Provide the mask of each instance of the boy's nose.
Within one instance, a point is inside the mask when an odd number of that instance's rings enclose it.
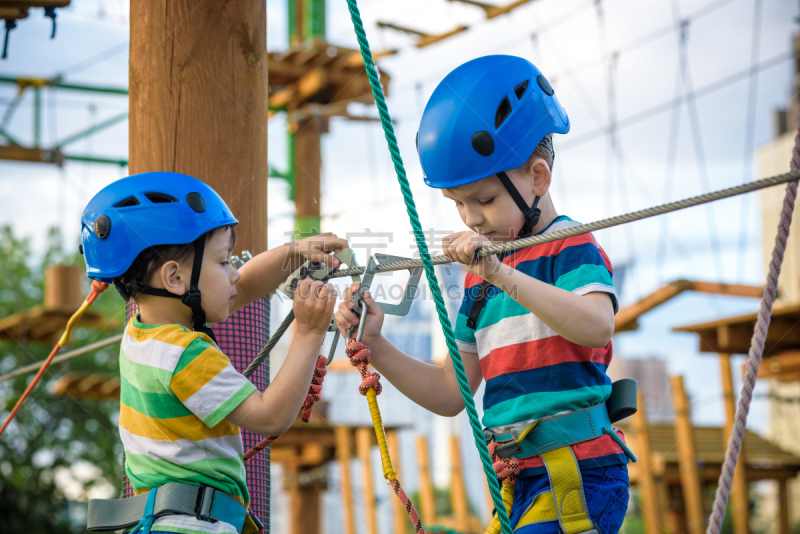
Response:
[[[475,228],[484,224],[484,218],[479,210],[472,208],[467,207],[465,214],[465,224],[470,228]]]

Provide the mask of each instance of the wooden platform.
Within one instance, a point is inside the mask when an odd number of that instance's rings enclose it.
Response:
[[[57,342],[74,310],[48,309],[43,306],[36,306],[28,310],[14,314],[0,320],[0,340],[17,341],[22,343],[34,341],[52,344]],[[122,328],[122,324],[117,320],[109,318],[89,309],[83,315],[76,326],[82,327],[106,328],[110,330],[118,330]]]
[[[347,116],[347,104],[355,102],[369,104],[373,102],[371,89],[359,50],[335,46],[323,41],[318,41],[284,51],[268,52],[269,94],[270,117],[278,108],[294,112],[289,121],[297,121],[319,113],[325,116]],[[382,71],[379,74],[385,94],[388,89],[389,75]],[[393,53],[392,51],[374,54],[374,58]]]
[[[785,479],[793,478],[800,470],[800,458],[782,449],[750,431],[746,431],[744,445],[747,481]],[[663,476],[667,484],[680,484],[679,462],[675,426],[667,424],[649,424],[648,429],[656,476]],[[722,427],[702,427],[694,426],[693,431],[700,477],[702,482],[708,484],[717,484],[725,454]],[[638,464],[630,463],[628,467],[632,484],[640,478]],[[627,436],[631,429],[626,424],[618,426]]]

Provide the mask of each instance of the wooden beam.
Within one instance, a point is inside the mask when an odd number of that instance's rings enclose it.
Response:
[[[48,7],[63,8],[70,5],[70,0],[3,0],[2,4],[5,7],[34,8],[41,8]]]
[[[615,317],[615,331],[618,332],[631,330],[630,323],[634,322],[638,317],[673,298],[689,288],[691,284],[688,280],[677,280],[660,288],[631,305],[626,307],[619,311]]]
[[[534,0],[517,0],[513,2],[504,6],[498,6],[486,12],[486,18],[491,19],[501,15],[506,14],[519,7]]]
[[[321,144],[322,122],[327,120],[320,118],[313,118],[300,122],[294,134],[295,170],[295,206],[296,212],[295,229],[301,232],[301,237],[306,237],[320,233],[321,181]]]
[[[704,510],[702,490],[697,463],[697,458],[689,409],[689,403],[686,395],[682,376],[678,375],[670,377],[673,406],[676,414],[675,423],[675,429],[678,452],[683,500],[686,511],[688,534],[704,534]]]
[[[740,460],[737,464],[734,475],[733,484],[730,502],[733,519],[734,534],[749,534],[750,528],[748,489],[745,470],[746,471],[744,447],[743,445],[739,456]],[[726,416],[726,421],[723,427],[723,448],[727,449],[735,418],[736,408],[736,398],[732,375],[730,354],[722,353],[719,356]]]
[[[320,532],[320,495],[322,491],[322,485],[317,483],[306,485],[297,484],[297,477],[303,472],[299,466],[287,465],[285,469],[285,490],[289,499],[289,534],[315,534]]]
[[[59,164],[63,162],[64,158],[58,150],[52,150],[37,148],[32,148],[15,145],[0,145],[0,160],[4,160],[39,163],[50,163]]]
[[[641,391],[637,396],[638,410],[631,418],[632,437],[634,438],[635,448],[639,461],[635,466],[640,474],[638,478],[637,485],[640,491],[646,534],[663,534],[663,513],[657,493],[656,483],[653,470],[653,461],[646,419],[645,405]]]
[[[432,484],[430,458],[428,448],[428,439],[423,435],[419,435],[416,440],[416,448],[418,468],[420,504],[420,512],[422,516],[423,524],[428,525],[436,524],[435,492]]]
[[[405,534],[410,520],[404,507],[399,499],[395,496],[390,496],[392,504],[393,526],[393,534]],[[392,460],[392,465],[398,479],[402,481],[401,470],[399,437],[396,429],[386,430],[386,436],[389,453]]]
[[[446,32],[439,34],[434,35],[430,35],[426,37],[420,38],[415,45],[418,48],[423,48],[441,41],[463,32],[467,30],[468,26],[462,25]]]
[[[757,298],[762,298],[764,289],[763,286],[759,286],[738,284],[730,284],[696,281],[692,281],[692,290],[698,292],[734,296]]]
[[[255,256],[267,249],[268,113],[267,22],[266,3],[261,0],[242,0],[234,3],[212,2],[165,2],[161,0],[143,0],[131,3],[130,19],[129,104],[129,174],[153,171],[169,171],[187,174],[207,182],[225,201],[239,221],[235,254],[248,250]]]
[[[786,374],[795,374],[800,372],[800,351],[788,351],[764,359],[760,366],[757,378],[772,378],[779,377]]]
[[[449,440],[451,464],[451,501],[453,514],[457,527],[455,529],[465,533],[469,528],[469,512],[468,501],[464,477],[458,435],[452,435]]]
[[[789,511],[789,501],[788,482],[785,478],[778,480],[778,534],[790,534]]]
[[[373,427],[358,427],[356,430],[356,441],[357,453],[361,463],[364,507],[365,517],[365,529],[368,534],[378,534],[378,527],[376,509],[376,501],[374,488],[373,473],[371,458],[372,446],[374,431]]]
[[[345,426],[339,426],[334,429],[336,436],[336,449],[340,473],[340,491],[343,521],[343,530],[344,534],[356,534],[352,495],[352,487],[350,463],[354,446],[353,439],[353,429]]]
[[[698,292],[733,296],[760,297],[763,293],[763,287],[737,284],[725,284],[712,282],[694,281],[678,279],[660,288],[633,304],[621,310],[615,317],[615,332],[635,330],[637,326],[636,321],[638,317],[684,292],[688,290],[693,290]]]
[[[16,20],[23,19],[28,17],[29,11],[27,8],[11,7],[2,7],[0,10],[0,19],[7,20]]]
[[[377,21],[376,24],[379,28],[392,29],[401,32],[413,35],[420,37],[430,37],[431,35],[411,28],[387,22]]]

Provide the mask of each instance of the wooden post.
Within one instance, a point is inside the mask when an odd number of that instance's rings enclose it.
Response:
[[[640,491],[646,534],[661,534],[663,530],[663,519],[662,504],[659,500],[653,470],[654,466],[650,444],[645,407],[642,394],[640,391],[637,398],[638,410],[631,418],[631,426],[634,436],[636,451],[639,459],[637,468],[641,474],[637,484]]]
[[[778,530],[778,534],[790,534],[789,511],[789,497],[787,479],[782,478],[778,480],[778,501],[779,507]]]
[[[266,44],[266,2],[262,0],[244,0],[237,2],[167,2],[163,0],[141,0],[131,4],[130,21],[129,103],[129,166],[131,174],[152,171],[170,171],[188,174],[206,182],[220,194],[239,221],[236,254],[246,249],[255,255],[267,249],[267,154],[268,90]]]
[[[321,134],[324,128],[324,119],[312,118],[297,123],[293,141],[295,160],[293,164],[295,184],[295,204],[296,208],[295,223],[295,230],[302,236],[314,235],[320,233],[321,171]]]
[[[734,534],[749,534],[750,530],[749,525],[750,521],[748,491],[748,486],[746,478],[746,471],[745,450],[743,445],[739,455],[739,460],[735,469],[730,501],[731,510],[733,521]],[[732,431],[736,410],[736,396],[733,383],[730,354],[719,354],[726,417],[726,421],[723,430],[723,450],[727,450]]]
[[[450,439],[451,473],[451,499],[453,514],[457,531],[466,532],[469,528],[469,516],[468,501],[462,467],[459,439],[457,435],[452,435]]]
[[[84,299],[82,292],[82,281],[85,275],[82,267],[63,265],[51,265],[45,270],[44,291],[44,308],[50,310],[61,310],[69,312],[73,312],[80,307]]]
[[[432,525],[437,523],[436,518],[435,495],[431,477],[431,473],[430,458],[428,448],[428,442],[425,436],[421,435],[417,437],[416,444],[417,459],[419,474],[420,513],[422,514],[423,524],[428,525]]]
[[[375,493],[373,479],[373,472],[371,460],[372,442],[374,430],[372,427],[358,427],[356,430],[356,441],[357,453],[362,466],[363,499],[365,512],[366,530],[368,534],[377,534],[378,530]]]
[[[294,534],[315,534],[320,532],[320,495],[323,489],[321,484],[317,483],[302,485],[298,483],[297,478],[303,471],[299,466],[287,464],[285,470],[286,483],[285,487],[289,500],[289,533]]]
[[[341,474],[340,479],[340,493],[342,501],[343,530],[345,534],[356,534],[354,519],[352,493],[351,473],[350,468],[351,452],[353,448],[353,433],[351,427],[340,426],[335,428],[336,444],[337,455]]]
[[[670,377],[673,406],[676,414],[675,429],[679,459],[679,465],[688,530],[688,534],[704,534],[704,511],[702,490],[697,465],[697,460],[688,401],[685,391],[682,375]]]
[[[393,519],[393,534],[405,534],[407,524],[410,520],[404,507],[401,502],[396,496],[392,495],[390,498],[392,503]],[[400,463],[400,456],[399,437],[396,429],[391,429],[386,431],[387,443],[389,452],[394,470],[398,479],[402,481]]]

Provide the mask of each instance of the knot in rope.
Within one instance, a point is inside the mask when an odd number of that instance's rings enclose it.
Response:
[[[326,358],[322,356],[319,356],[313,375],[311,383],[304,403],[301,408],[300,416],[304,422],[308,422],[314,405],[321,397],[322,383],[327,372],[326,365]]]
[[[491,456],[494,468],[497,473],[498,478],[502,481],[507,480],[512,483],[515,483],[516,478],[520,472],[519,460],[516,458],[501,458],[497,456],[496,449],[499,445],[499,443],[490,443],[488,446]]]
[[[382,386],[380,383],[380,374],[376,372],[370,373],[368,369],[368,365],[370,361],[370,348],[360,342],[350,338],[347,343],[346,354],[349,359],[351,364],[359,370],[362,378],[362,382],[358,389],[361,394],[366,396],[368,389],[373,388],[377,396],[382,390]]]

